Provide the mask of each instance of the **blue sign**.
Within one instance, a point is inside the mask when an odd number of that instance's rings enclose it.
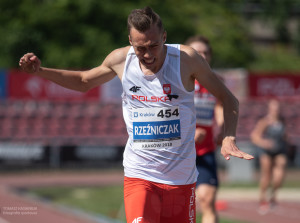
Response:
[[[169,121],[163,121],[157,122],[159,121],[151,122],[134,122],[133,125],[133,137],[134,141],[149,141],[147,142],[156,141],[161,141],[159,140],[165,141],[177,139],[180,139],[180,120],[173,120]]]

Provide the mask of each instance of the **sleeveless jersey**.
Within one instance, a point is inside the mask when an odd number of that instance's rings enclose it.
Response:
[[[180,66],[180,45],[171,44],[167,46],[167,54],[163,66],[156,74],[150,75],[144,75],[140,67],[138,59],[132,46],[127,55],[122,80],[123,92],[122,96],[123,110],[123,114],[129,137],[125,149],[123,163],[125,176],[130,177],[139,178],[155,182],[172,185],[180,185],[191,184],[196,181],[197,173],[195,166],[195,144],[194,140],[195,128],[194,91],[190,92],[186,91],[181,81]]]
[[[200,156],[210,152],[213,152],[215,149],[215,144],[213,138],[214,111],[217,102],[216,98],[205,88],[200,84],[196,81],[195,82],[195,99],[194,97],[196,112],[196,121],[197,127],[200,127],[206,130],[206,136],[204,140],[203,140],[201,144],[196,143],[196,153]]]
[[[280,122],[273,123],[267,126],[267,127],[264,133],[264,137],[273,141],[274,143],[274,147],[273,147],[269,150],[266,151],[270,154],[276,154],[285,152],[287,145],[285,138],[285,126],[283,122],[282,121],[278,121]]]

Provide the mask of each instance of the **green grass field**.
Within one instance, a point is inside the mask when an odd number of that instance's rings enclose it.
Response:
[[[74,187],[38,188],[29,190],[28,193],[31,195],[37,196],[45,200],[50,201],[56,204],[74,208],[82,210],[82,211],[96,215],[100,214],[108,217],[113,219],[120,220],[125,222],[125,215],[123,203],[123,186],[110,186],[108,187]],[[243,223],[230,219],[220,219],[220,223]],[[197,222],[200,222],[201,213],[197,213]]]

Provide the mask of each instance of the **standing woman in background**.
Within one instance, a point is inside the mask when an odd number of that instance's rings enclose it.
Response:
[[[269,211],[270,207],[273,207],[276,203],[278,189],[280,188],[284,179],[287,160],[286,151],[287,153],[287,147],[286,130],[284,122],[280,112],[280,101],[273,99],[268,102],[268,112],[265,117],[261,118],[257,123],[254,129],[251,134],[251,139],[254,144],[259,148],[259,153],[260,167],[261,171],[260,178],[259,213],[264,214]],[[267,191],[270,185],[271,187],[271,193],[268,200]]]

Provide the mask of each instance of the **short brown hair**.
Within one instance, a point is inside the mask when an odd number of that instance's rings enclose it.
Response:
[[[208,48],[211,54],[212,54],[212,49],[210,43],[210,41],[205,37],[201,35],[197,35],[190,37],[186,40],[185,45],[189,45],[195,42],[200,42],[205,44]]]
[[[136,9],[132,10],[128,17],[127,24],[128,33],[130,34],[131,27],[132,28],[134,28],[140,32],[144,32],[148,30],[149,30],[152,25],[156,25],[162,32],[164,30],[163,26],[162,21],[159,15],[152,10],[153,9],[148,6],[142,9]]]

